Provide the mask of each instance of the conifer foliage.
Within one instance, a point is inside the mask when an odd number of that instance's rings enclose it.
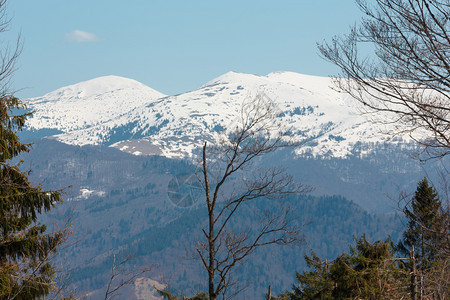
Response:
[[[446,239],[446,235],[445,222],[448,212],[446,214],[442,209],[442,205],[437,193],[432,186],[431,187],[426,178],[419,182],[413,198],[412,197],[411,203],[404,208],[404,212],[408,220],[407,230],[403,233],[403,239],[399,244],[399,251],[408,256],[414,246],[416,259],[420,262],[422,270],[428,268],[444,249],[443,247]]]
[[[397,247],[400,254],[407,256],[414,252],[414,260],[412,263],[417,276],[415,286],[415,292],[422,297],[437,297],[438,299],[450,292],[450,280],[449,239],[449,218],[448,207],[443,206],[437,192],[428,182],[425,177],[418,185],[414,195],[409,203],[404,207],[404,212],[408,220],[407,227],[402,240]]]
[[[64,231],[46,235],[46,225],[36,223],[38,214],[44,211],[49,211],[54,204],[61,201],[59,192],[51,191],[43,191],[40,186],[33,187],[27,177],[28,173],[21,171],[18,165],[12,165],[8,162],[20,153],[29,149],[29,145],[21,143],[16,132],[23,127],[27,115],[13,115],[13,111],[24,107],[23,103],[13,96],[5,95],[0,98],[0,246],[0,298],[30,299],[47,294],[50,290],[50,285],[52,281],[54,270],[48,261],[49,255],[56,250],[56,246],[61,243],[65,235]]]
[[[360,239],[356,240],[356,247],[350,247],[350,254],[343,253],[334,260],[330,262],[322,260],[313,253],[311,258],[305,254],[305,258],[310,271],[302,273],[297,273],[296,277],[298,284],[293,287],[293,291],[280,295],[277,299],[393,299],[400,298],[400,295],[404,294],[407,287],[407,277],[400,266],[402,263],[394,258],[394,246],[391,240],[381,241],[377,241],[373,243],[368,242],[364,234]]]
[[[37,222],[38,214],[48,211],[57,203],[62,201],[59,191],[43,191],[40,186],[33,186],[28,179],[29,172],[24,172],[19,169],[19,164],[12,164],[11,160],[22,152],[29,150],[30,145],[22,143],[17,134],[24,126],[28,113],[19,113],[26,108],[23,102],[7,92],[8,80],[14,68],[14,64],[20,52],[20,46],[18,41],[17,47],[11,51],[7,49],[0,52],[2,59],[0,63],[0,299],[32,299],[44,296],[50,292],[55,271],[48,260],[51,254],[55,252],[57,247],[64,239],[68,231],[64,230],[46,234],[46,226]],[[8,23],[5,12],[6,0],[0,0],[0,32],[5,31]]]

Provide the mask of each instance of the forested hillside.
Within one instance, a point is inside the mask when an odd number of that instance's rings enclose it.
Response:
[[[74,234],[73,239],[76,243],[61,252],[61,257],[68,270],[74,286],[83,287],[82,291],[102,290],[107,282],[114,254],[119,256],[134,255],[128,266],[155,265],[150,274],[151,278],[167,283],[176,290],[186,291],[201,282],[199,261],[191,260],[185,250],[191,249],[204,224],[206,211],[201,206],[201,199],[186,199],[183,205],[173,197],[175,192],[191,194],[197,192],[195,168],[190,162],[169,159],[156,156],[150,157],[134,156],[109,147],[80,146],[68,146],[55,140],[35,140],[33,151],[23,157],[25,161],[24,167],[33,168],[32,181],[43,182],[45,187],[57,187],[66,188],[66,202],[44,221],[51,224],[56,220],[62,222],[71,216]],[[236,273],[241,282],[249,284],[248,295],[260,295],[270,283],[275,290],[281,291],[293,284],[295,271],[305,268],[303,253],[311,248],[322,257],[332,258],[346,249],[354,237],[366,233],[369,239],[375,240],[391,234],[393,239],[398,239],[403,228],[400,216],[395,212],[388,214],[377,214],[369,212],[353,202],[341,196],[322,196],[304,195],[283,200],[292,206],[299,223],[305,225],[303,232],[306,240],[300,247],[284,248],[273,246],[259,251]],[[272,207],[271,201],[264,201],[245,207],[232,223],[236,226],[258,221],[254,213]],[[316,174],[310,178],[326,178],[328,169],[323,164],[333,164],[333,161],[306,160],[302,162],[304,174]],[[319,181],[311,181],[320,189]],[[336,167],[345,162],[335,161]],[[380,199],[373,197],[374,203]]]

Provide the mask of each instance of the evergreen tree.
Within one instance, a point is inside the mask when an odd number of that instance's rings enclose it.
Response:
[[[323,261],[312,251],[312,257],[305,254],[305,260],[310,271],[303,273],[296,273],[296,280],[301,284],[298,286],[293,286],[293,299],[332,299],[333,283],[330,277],[329,269],[329,265],[327,261]]]
[[[403,238],[398,247],[399,252],[405,256],[408,257],[413,245],[415,250],[415,257],[419,268],[423,270],[431,267],[442,250],[446,239],[446,233],[448,229],[445,228],[445,221],[448,216],[448,212],[444,212],[437,193],[432,186],[431,187],[425,177],[423,180],[418,183],[417,189],[409,205],[404,208],[404,212],[408,220],[407,228],[403,235]]]
[[[10,95],[2,95],[0,99],[0,299],[31,299],[40,297],[49,293],[54,275],[54,269],[48,261],[50,255],[56,251],[56,247],[63,241],[66,231],[60,231],[50,234],[46,232],[46,226],[36,222],[38,214],[47,211],[57,203],[62,201],[59,191],[43,191],[40,186],[33,186],[28,179],[29,172],[22,172],[19,168],[19,164],[11,165],[9,161],[22,152],[29,150],[30,145],[21,143],[17,133],[24,125],[27,114],[13,114],[21,109],[25,108],[23,103],[18,99]]]
[[[384,241],[377,241],[373,243],[368,242],[364,234],[356,243],[356,247],[350,247],[350,255],[343,255],[336,260],[330,271],[332,279],[335,283],[335,288],[333,292],[333,298],[370,299],[390,299],[399,298],[407,292],[408,273],[403,271],[403,263],[394,257],[395,249],[393,242],[389,238]]]
[[[407,272],[403,272],[402,263],[394,258],[394,245],[390,239],[369,243],[363,235],[360,239],[356,240],[356,247],[350,247],[350,254],[343,253],[330,263],[322,261],[314,253],[312,257],[305,256],[306,261],[311,271],[297,274],[296,278],[299,285],[293,286],[293,291],[279,295],[278,299],[394,299],[406,295],[408,286],[408,277]]]
[[[418,183],[417,189],[411,201],[404,207],[404,212],[408,220],[408,224],[402,240],[397,247],[402,256],[409,257],[411,251],[414,247],[415,267],[418,271],[418,282],[415,289],[420,291],[421,296],[444,295],[449,292],[449,285],[449,243],[448,226],[449,218],[448,207],[444,208],[434,188],[430,185],[425,177],[423,180]]]

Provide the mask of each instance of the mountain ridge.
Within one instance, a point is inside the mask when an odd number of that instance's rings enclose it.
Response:
[[[281,112],[278,120],[293,129],[292,134],[295,140],[308,142],[301,148],[296,149],[297,155],[344,157],[351,155],[355,145],[359,143],[408,143],[412,141],[407,137],[401,137],[396,140],[391,140],[389,135],[379,133],[393,130],[384,126],[371,124],[366,117],[358,114],[356,102],[347,95],[333,90],[331,78],[307,75],[291,72],[277,71],[264,76],[232,72],[228,72],[212,80],[195,90],[173,96],[160,93],[134,80],[116,76],[105,76],[58,89],[43,96],[29,99],[29,105],[36,112],[27,124],[30,130],[55,129],[61,132],[54,137],[65,143],[79,145],[110,145],[140,155],[148,155],[155,154],[180,158],[191,157],[196,149],[206,140],[213,142],[229,129],[237,125],[242,103],[262,93],[275,102]],[[136,143],[141,143],[140,150],[136,150]]]

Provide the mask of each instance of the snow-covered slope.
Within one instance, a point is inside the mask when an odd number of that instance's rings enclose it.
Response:
[[[133,80],[112,76],[102,77],[60,89],[38,98],[29,99],[30,106],[36,112],[28,124],[29,128],[35,130],[50,128],[64,132],[55,137],[68,144],[84,145],[89,144],[103,144],[112,145],[122,150],[136,154],[160,154],[170,157],[183,157],[192,155],[192,151],[206,140],[213,140],[237,122],[242,102],[246,99],[251,99],[259,93],[263,93],[273,100],[284,113],[280,116],[282,122],[292,129],[294,136],[297,140],[309,140],[308,145],[297,149],[297,154],[308,153],[322,156],[345,157],[354,149],[355,144],[385,142],[389,136],[380,133],[389,129],[375,126],[358,113],[356,102],[348,96],[333,90],[331,79],[288,72],[274,72],[265,76],[228,72],[196,90],[175,96],[166,96]]]
[[[85,145],[90,144],[99,144],[107,142],[109,137],[108,132],[111,128],[103,128],[103,124],[113,122],[115,127],[128,125],[130,112],[134,109],[164,96],[165,95],[146,86],[134,80],[116,76],[105,76],[61,88],[37,98],[27,99],[29,106],[33,112],[33,117],[28,120],[27,125],[32,129],[37,130],[50,128],[65,132],[57,138],[69,144]],[[93,127],[98,128],[99,132],[93,136],[81,133]]]

